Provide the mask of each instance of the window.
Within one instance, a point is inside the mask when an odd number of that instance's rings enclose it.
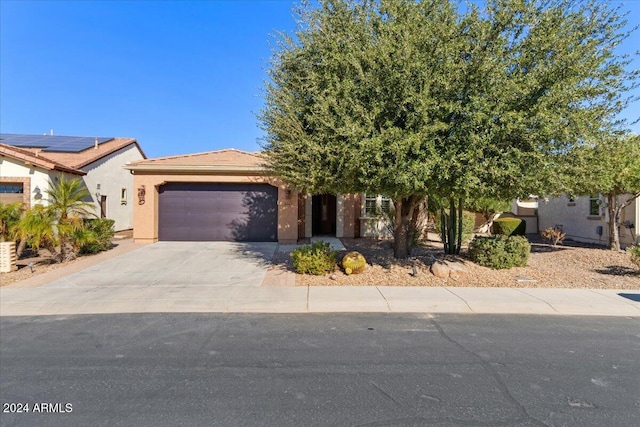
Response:
[[[589,215],[592,216],[600,216],[600,205],[601,203],[600,198],[598,194],[595,194],[590,196],[589,203]]]
[[[0,202],[5,203],[3,204],[22,203],[23,201],[24,187],[22,183],[0,183]]]
[[[366,217],[374,217],[390,211],[392,207],[391,200],[390,198],[380,195],[365,194],[365,209],[364,213]]]
[[[377,213],[377,196],[375,195],[371,195],[367,194],[365,197],[365,216],[375,216]]]
[[[9,183],[7,184],[0,184],[0,193],[5,194],[23,194],[24,190],[23,188],[23,184],[19,183]]]

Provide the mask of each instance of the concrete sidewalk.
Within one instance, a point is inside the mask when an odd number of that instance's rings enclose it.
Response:
[[[474,314],[499,313],[508,314],[635,316],[640,317],[640,290],[632,291],[572,289],[463,288],[451,287],[429,288],[389,287],[263,287],[253,288],[231,287],[101,287],[77,289],[71,288],[0,288],[0,316],[172,312],[271,313],[379,312],[396,313],[463,313]]]

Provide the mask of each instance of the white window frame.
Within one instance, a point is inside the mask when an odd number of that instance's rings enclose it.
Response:
[[[362,206],[362,217],[367,218],[373,218],[382,216],[386,211],[393,209],[393,203],[390,198],[379,194],[375,195],[371,194],[362,194],[364,202]],[[375,212],[371,212],[371,202],[375,202]]]

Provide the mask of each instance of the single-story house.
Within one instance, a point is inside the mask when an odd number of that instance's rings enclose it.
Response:
[[[116,231],[133,228],[133,176],[121,167],[129,162],[142,160],[146,157],[136,140],[131,138],[78,137],[47,135],[0,134],[0,202],[9,203],[20,201],[28,208],[36,204],[46,204],[49,182],[54,181],[61,175],[68,179],[82,178],[91,196],[87,201],[94,204],[96,215],[114,220]]]
[[[547,197],[539,200],[538,211],[538,218],[540,230],[552,227],[560,228],[566,234],[566,238],[581,242],[605,245],[608,244],[609,235],[608,226],[610,219],[605,205],[606,199],[599,194],[573,197],[564,194],[559,197]],[[622,210],[619,230],[621,247],[640,243],[640,231],[637,227],[640,223],[640,198],[636,198],[631,204]],[[631,195],[624,195],[619,197],[620,201],[627,200]]]
[[[311,195],[296,192],[276,177],[270,176],[263,166],[264,160],[259,154],[232,149],[133,161],[124,167],[133,173],[136,196],[134,215],[134,238],[135,242],[178,241],[276,241],[282,243],[293,243],[318,235],[341,237],[382,236],[386,231],[377,213],[389,206],[389,200],[377,195],[350,194],[346,195],[323,194]]]

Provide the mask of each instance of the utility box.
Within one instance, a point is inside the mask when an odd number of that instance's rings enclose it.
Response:
[[[16,261],[15,242],[0,242],[0,272],[4,273],[6,272],[10,272],[16,269]]]

